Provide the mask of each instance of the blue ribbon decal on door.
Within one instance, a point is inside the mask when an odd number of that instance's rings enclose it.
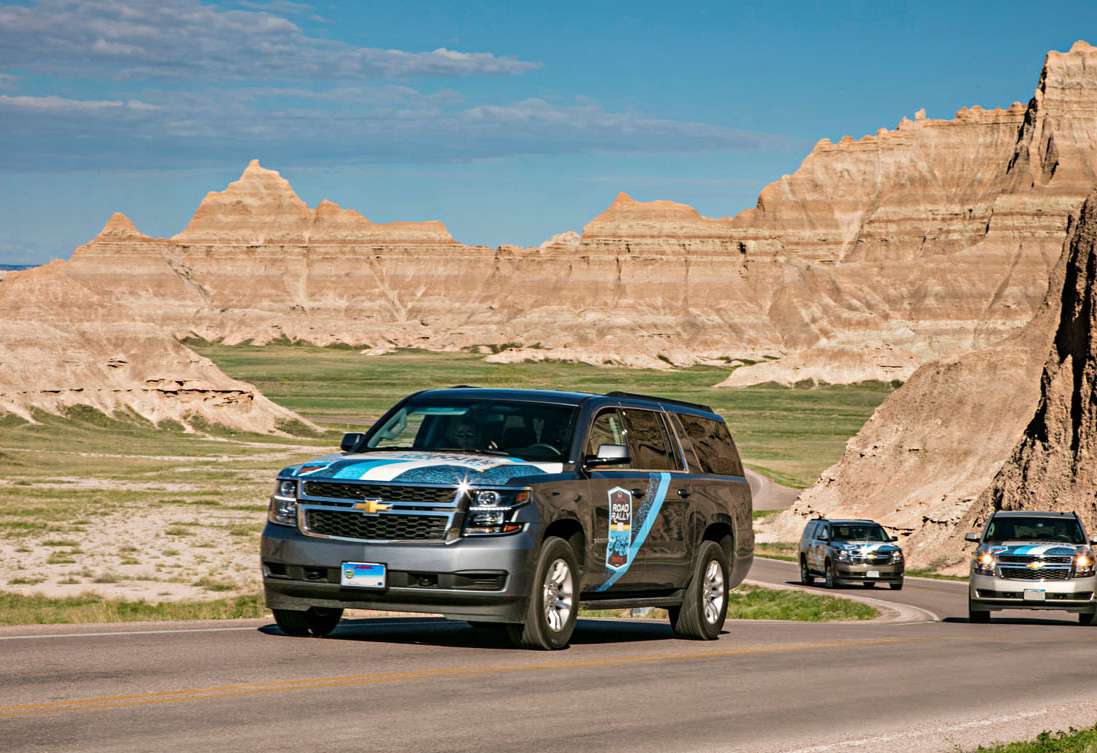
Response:
[[[669,473],[659,473],[652,476],[652,481],[658,481],[654,484],[649,484],[647,510],[640,528],[633,538],[625,564],[618,569],[604,582],[595,588],[596,591],[606,591],[629,570],[639,550],[648,536],[658,516],[667,493],[671,477]],[[651,490],[652,485],[656,487],[653,493]]]

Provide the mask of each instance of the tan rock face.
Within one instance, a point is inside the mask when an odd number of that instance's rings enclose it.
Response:
[[[796,171],[764,189],[756,206],[732,218],[712,219],[671,201],[638,202],[623,193],[576,238],[564,233],[536,249],[475,247],[456,243],[440,222],[375,223],[328,200],[311,209],[279,174],[254,162],[226,190],[208,194],[185,229],[172,239],[147,238],[118,217],[64,265],[64,277],[90,290],[110,291],[111,303],[95,313],[105,323],[146,323],[176,337],[194,335],[230,343],[288,338],[320,344],[347,343],[376,352],[397,347],[452,349],[491,344],[517,344],[497,359],[552,357],[585,362],[648,366],[758,362],[735,370],[725,384],[732,386],[765,381],[904,379],[921,364],[961,355],[1017,332],[1037,311],[1066,233],[1068,214],[1079,205],[1097,174],[1097,49],[1080,42],[1067,53],[1049,53],[1033,100],[1003,109],[964,109],[953,120],[904,119],[898,128],[856,140],[820,141]]]
[[[780,540],[798,537],[806,520],[818,515],[871,517],[908,535],[905,546],[913,564],[964,566],[968,552],[961,534],[980,525],[992,509],[1078,510],[1091,529],[1097,529],[1097,222],[1096,193],[1085,203],[1052,277],[1048,293],[1035,318],[1015,337],[955,360],[924,366],[885,402],[848,445],[845,455],[767,531]]]

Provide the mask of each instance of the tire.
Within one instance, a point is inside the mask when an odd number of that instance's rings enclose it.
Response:
[[[800,559],[800,581],[802,585],[809,586],[813,586],[815,579],[811,574],[806,562],[806,558],[802,557]]]
[[[1080,625],[1092,625],[1096,616],[1097,618],[1097,614],[1093,613],[1086,613],[1078,613],[1078,621]]]
[[[870,589],[875,588],[876,584],[876,582],[872,581],[865,581],[862,585],[863,588]]]
[[[728,561],[724,550],[715,541],[703,541],[698,553],[693,574],[685,592],[685,597],[681,606],[669,609],[670,623],[675,634],[683,638],[698,640],[714,640],[718,638],[725,622],[728,605]]]
[[[835,567],[830,559],[825,561],[825,588],[832,589],[836,588],[837,582],[835,571]]]
[[[311,635],[317,637],[324,637],[331,633],[337,626],[343,613],[343,609],[333,608],[313,607],[305,611],[286,610],[276,609],[272,610],[276,624],[282,632],[288,636],[297,637],[305,637]]]
[[[969,622],[981,624],[989,623],[991,618],[990,611],[978,609],[974,604],[969,601]]]
[[[889,583],[890,589],[896,591],[902,590],[903,586],[903,579],[898,581],[894,581]]]
[[[506,631],[512,643],[518,647],[541,650],[559,650],[568,646],[574,630],[578,614],[579,572],[578,561],[574,550],[565,540],[553,536],[545,539],[538,556],[532,580],[524,623],[507,624]]]

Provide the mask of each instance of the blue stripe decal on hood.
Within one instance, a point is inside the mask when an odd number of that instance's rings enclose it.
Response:
[[[604,582],[595,588],[596,591],[606,591],[629,570],[640,548],[648,536],[660,511],[669,487],[670,473],[660,473],[656,475],[658,479],[658,485],[647,513],[640,529],[633,540],[628,553],[626,564],[616,571]]]
[[[371,460],[360,460],[348,461],[338,464],[338,467],[334,474],[330,474],[330,478],[343,479],[359,479],[368,471],[381,466],[407,462],[405,459],[375,459]]]

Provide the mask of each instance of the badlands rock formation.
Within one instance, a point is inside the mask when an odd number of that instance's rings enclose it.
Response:
[[[1047,509],[1080,512],[1092,530],[1097,524],[1097,234],[1097,191],[1085,203],[1051,279],[1048,294],[1034,319],[1015,337],[955,360],[927,365],[883,403],[847,447],[846,453],[788,512],[781,514],[767,533],[781,540],[798,537],[806,519],[817,515],[871,517],[907,535],[905,547],[914,564],[962,568],[967,557],[961,534],[981,525],[992,509]]]
[[[667,201],[640,202],[622,194],[577,237],[564,233],[531,250],[505,246],[494,249],[459,244],[439,222],[374,223],[327,200],[309,208],[278,173],[253,162],[225,191],[208,193],[184,230],[171,239],[148,238],[119,216],[62,266],[65,281],[111,297],[94,315],[103,326],[142,323],[172,337],[260,343],[286,338],[320,344],[346,343],[377,353],[400,347],[451,349],[507,345],[495,360],[547,358],[653,367],[747,362],[724,383],[730,386],[766,381],[904,379],[923,363],[957,356],[1017,332],[1037,311],[1066,232],[1068,214],[1078,206],[1097,175],[1097,49],[1079,41],[1068,53],[1048,53],[1034,98],[1003,109],[964,109],[952,120],[928,119],[923,113],[860,140],[820,141],[796,172],[764,188],[756,206],[732,218],[705,218],[688,206]]]
[[[300,418],[266,399],[251,385],[227,377],[213,363],[190,350],[152,324],[104,315],[119,305],[110,287],[96,288],[66,274],[71,264],[55,262],[27,271],[8,273],[0,282],[0,414],[10,413],[32,421],[36,410],[57,414],[74,405],[88,405],[109,414],[128,410],[156,423],[170,419],[187,426],[198,420],[262,433],[276,431],[281,423]],[[129,243],[143,238],[123,215],[115,214],[99,236]]]

